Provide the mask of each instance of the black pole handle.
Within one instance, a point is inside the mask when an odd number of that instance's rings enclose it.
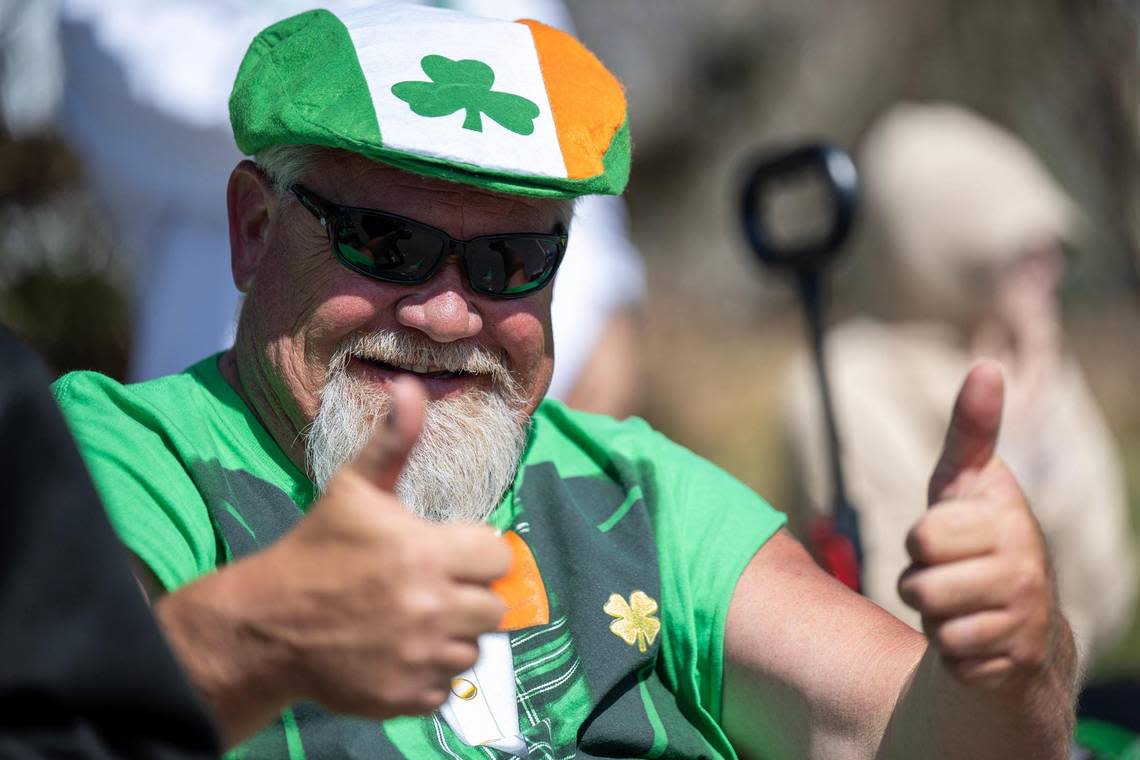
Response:
[[[857,195],[857,174],[854,164],[846,152],[828,143],[818,142],[765,153],[755,162],[745,181],[741,208],[745,234],[756,256],[764,266],[801,272],[822,271],[827,263],[840,251],[852,227],[855,215]],[[771,220],[766,217],[767,200],[779,192],[780,186],[806,177],[820,180],[827,191],[831,214],[830,224],[817,236],[794,241],[785,241],[772,229]]]
[[[840,443],[826,368],[824,341],[825,306],[823,273],[830,262],[840,251],[851,230],[855,216],[857,195],[857,173],[849,155],[829,143],[815,142],[765,154],[755,162],[745,182],[741,208],[745,234],[756,256],[764,266],[794,273],[808,328],[824,419],[832,494],[831,513],[812,526],[810,538],[817,557],[827,570],[855,590],[861,589],[862,546],[856,510],[848,499],[841,458]],[[772,198],[782,188],[805,178],[822,183],[828,204],[829,222],[812,235],[793,240],[784,239],[773,229],[768,214]]]

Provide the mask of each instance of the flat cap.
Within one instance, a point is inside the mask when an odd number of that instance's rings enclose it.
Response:
[[[230,100],[231,123],[239,150],[250,155],[280,144],[310,144],[348,150],[407,171],[517,195],[569,198],[587,194],[621,194],[629,177],[630,145],[626,103],[621,84],[592,53],[571,36],[533,20],[499,21],[447,10],[391,3],[377,3],[336,13],[318,8],[275,23],[254,38],[239,69]]]

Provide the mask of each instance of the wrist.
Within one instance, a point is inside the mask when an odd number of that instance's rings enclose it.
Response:
[[[274,598],[267,586],[273,575],[259,566],[266,559],[259,555],[226,567],[159,599],[154,605],[155,615],[171,647],[193,686],[212,710],[227,748],[247,738],[273,719],[279,711],[300,697],[300,692],[292,682],[289,649],[269,633],[271,628],[259,623],[258,615],[264,599]]]

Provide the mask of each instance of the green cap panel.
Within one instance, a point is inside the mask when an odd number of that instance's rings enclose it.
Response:
[[[436,9],[380,4],[374,8],[338,16],[326,10],[314,10],[277,22],[255,37],[239,70],[230,101],[231,120],[238,148],[250,156],[277,144],[313,145],[344,149],[410,172],[512,194],[570,198],[588,194],[619,194],[627,183],[630,160],[629,131],[621,85],[577,40],[535,22],[502,22]],[[601,136],[584,144],[580,135]]]

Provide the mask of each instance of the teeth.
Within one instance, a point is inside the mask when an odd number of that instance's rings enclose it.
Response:
[[[396,364],[376,357],[364,355],[356,355],[358,358],[375,363],[386,364],[393,367],[418,374],[453,373],[458,373],[462,370],[450,370],[444,367],[440,367],[427,365],[408,365]]]

